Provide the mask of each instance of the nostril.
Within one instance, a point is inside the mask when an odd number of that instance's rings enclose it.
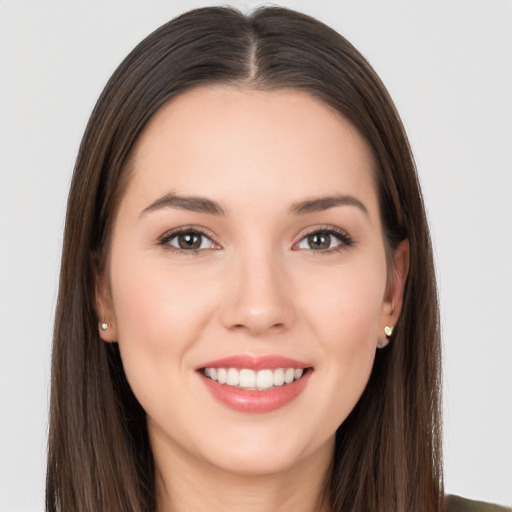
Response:
[[[238,323],[227,327],[229,329],[235,331],[242,331],[246,330],[254,333],[270,331],[277,331],[285,328],[285,324],[281,322],[275,323],[268,323],[264,321],[260,322],[255,322],[253,321],[246,324],[242,323]]]

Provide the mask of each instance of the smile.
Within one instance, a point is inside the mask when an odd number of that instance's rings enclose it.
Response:
[[[274,355],[259,356],[237,355],[208,362],[195,369],[203,383],[213,398],[221,404],[235,411],[246,413],[265,413],[277,410],[287,405],[296,399],[306,388],[314,371],[310,364],[285,357]]]
[[[255,370],[251,369],[225,368],[206,367],[203,372],[205,377],[222,384],[240,389],[255,391],[262,391],[289,384],[301,378],[304,372],[303,368],[288,368],[266,369]]]

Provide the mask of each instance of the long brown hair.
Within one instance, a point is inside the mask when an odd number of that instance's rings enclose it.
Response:
[[[337,110],[357,128],[373,153],[377,188],[388,254],[392,254],[400,241],[407,237],[410,244],[410,266],[402,313],[388,347],[378,351],[369,383],[354,410],[338,429],[331,478],[326,487],[333,511],[382,512],[439,511],[442,499],[440,416],[440,344],[437,295],[429,231],[414,162],[402,123],[382,82],[361,54],[339,34],[313,18],[280,7],[262,8],[247,16],[231,8],[212,7],[191,11],[158,28],[132,51],[111,77],[94,109],[80,147],[68,202],[53,344],[46,511],[85,512],[129,511],[146,512],[155,511],[155,470],[143,410],[128,386],[116,344],[103,343],[98,334],[98,318],[94,309],[95,276],[104,261],[116,206],[129,177],[128,159],[136,141],[150,118],[165,102],[193,86],[223,83],[264,90],[290,88],[305,91]]]

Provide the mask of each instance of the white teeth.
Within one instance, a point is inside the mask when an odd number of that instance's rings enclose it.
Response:
[[[258,371],[256,378],[256,387],[260,388],[261,389],[268,389],[273,386],[273,374],[272,370],[268,369],[269,370],[262,370]]]
[[[225,384],[227,381],[227,372],[225,368],[219,368],[217,371],[217,379],[220,384]]]
[[[227,370],[227,378],[226,383],[229,385],[234,386],[238,386],[240,382],[239,372],[235,369],[231,368]]]
[[[289,384],[301,378],[304,372],[303,368],[279,368],[274,370],[270,369],[265,369],[257,371],[250,369],[224,368],[214,368],[210,367],[204,369],[204,375],[209,378],[222,384],[245,389],[258,390],[265,390],[285,384]]]
[[[240,386],[244,388],[252,388],[256,387],[256,374],[254,370],[247,369],[243,369],[241,370],[240,371]]]
[[[273,378],[273,382],[275,386],[280,386],[284,384],[284,370],[281,368],[274,370]]]
[[[287,368],[284,374],[284,379],[285,383],[289,384],[289,383],[293,382],[295,372],[293,368]]]

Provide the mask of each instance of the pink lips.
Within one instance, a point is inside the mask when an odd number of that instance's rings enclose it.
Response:
[[[239,412],[258,413],[269,412],[283,407],[299,395],[305,388],[311,375],[310,365],[293,359],[272,355],[257,357],[245,355],[238,355],[205,363],[196,369],[207,389],[219,402]],[[291,383],[260,391],[242,389],[219,383],[204,376],[202,372],[203,368],[236,368],[241,369],[245,368],[255,370],[284,368],[307,369],[301,378]]]
[[[218,368],[222,367],[227,368],[246,368],[255,370],[266,369],[289,368],[307,368],[311,365],[293,359],[274,355],[260,356],[237,355],[208,362],[197,368],[198,369],[209,367],[214,367]]]

